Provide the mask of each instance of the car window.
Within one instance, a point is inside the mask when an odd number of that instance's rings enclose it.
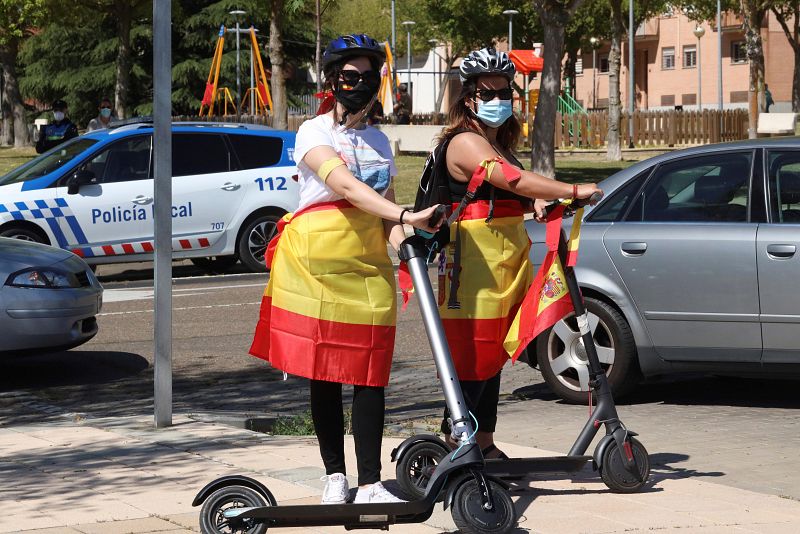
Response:
[[[633,198],[642,186],[643,182],[652,171],[652,167],[631,179],[621,187],[616,190],[599,206],[591,212],[587,218],[587,221],[596,222],[613,222],[618,221]]]
[[[174,177],[225,172],[231,170],[229,151],[222,136],[218,134],[202,134],[176,133],[173,137],[173,160],[172,165]]]
[[[769,182],[771,218],[772,222],[791,224],[800,224],[800,151],[770,151],[768,157]]]
[[[228,138],[233,146],[239,160],[241,169],[252,169],[272,166],[278,163],[281,159],[283,148],[283,140],[279,137],[256,135],[240,135],[230,134]]]
[[[96,183],[112,183],[142,180],[150,177],[151,159],[152,159],[151,142],[152,137],[148,135],[125,138],[110,145],[82,166],[81,169],[94,173]]]
[[[0,178],[0,185],[5,185],[23,182],[35,179],[55,171],[64,166],[97,142],[95,139],[80,138],[76,138],[56,147],[18,168],[1,177]]]
[[[662,164],[658,167],[644,188],[638,195],[627,216],[627,221],[656,222],[746,222],[752,152],[739,152],[735,153],[723,153],[683,159]]]

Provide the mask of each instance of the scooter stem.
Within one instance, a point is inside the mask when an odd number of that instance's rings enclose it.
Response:
[[[475,439],[472,435],[474,429],[464,402],[463,393],[455,369],[431,285],[427,279],[428,273],[426,260],[428,255],[423,237],[415,235],[404,240],[398,252],[400,259],[407,262],[417,298],[421,309],[421,313],[448,409],[452,419],[452,438],[463,444],[476,444]]]

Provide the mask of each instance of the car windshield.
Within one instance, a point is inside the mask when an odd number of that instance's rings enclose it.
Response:
[[[0,178],[0,186],[22,182],[35,179],[57,170],[67,164],[98,141],[94,139],[82,138],[77,138],[56,147],[27,163],[13,170]]]

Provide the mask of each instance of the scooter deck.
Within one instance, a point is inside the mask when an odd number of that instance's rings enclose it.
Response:
[[[484,473],[488,475],[500,476],[519,475],[556,472],[571,473],[581,470],[587,463],[592,461],[592,456],[556,456],[552,457],[517,458],[499,459],[485,459]]]
[[[244,509],[238,518],[253,518],[272,526],[323,526],[344,525],[347,529],[370,528],[387,528],[390,524],[403,523],[416,523],[426,521],[431,515],[434,507],[424,499],[414,501],[395,503],[355,504],[324,505],[320,504],[266,506]]]

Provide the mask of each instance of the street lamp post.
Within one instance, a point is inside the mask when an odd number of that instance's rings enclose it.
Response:
[[[590,37],[590,43],[592,50],[592,67],[593,75],[592,79],[593,83],[592,92],[592,107],[596,109],[596,64],[597,48],[599,44],[599,40],[595,37]]]
[[[236,71],[237,91],[237,116],[239,112],[238,106],[241,101],[241,97],[240,54],[240,16],[247,14],[244,10],[234,10],[229,12],[229,14],[234,16],[236,21],[235,26],[235,30],[233,30],[236,34]]]
[[[629,126],[628,130],[629,138],[629,148],[634,148],[633,135],[633,118],[635,106],[635,83],[634,76],[635,72],[634,61],[634,37],[636,29],[634,26],[634,10],[633,8],[634,2],[630,0],[629,5],[629,79],[629,93],[628,97],[629,103]]]
[[[704,35],[705,31],[703,27],[698,25],[693,31],[698,40],[696,53],[697,57],[698,83],[698,89],[697,100],[698,110],[702,111],[702,77],[701,54],[701,39]]]
[[[520,14],[518,10],[511,9],[503,10],[503,14],[509,17],[508,42],[508,51],[513,50],[513,17],[518,14]]]
[[[433,74],[433,86],[434,108],[437,96],[437,88],[438,72],[439,62],[437,58],[440,57],[436,50],[439,42],[438,39],[433,38],[428,40],[428,43],[432,45],[433,48],[432,51],[434,55]],[[438,109],[434,109],[434,112],[434,113],[438,113]]]
[[[410,95],[411,89],[411,65],[412,61],[411,52],[411,29],[416,23],[413,21],[408,20],[402,22],[402,25],[406,27],[407,31],[407,87]]]

